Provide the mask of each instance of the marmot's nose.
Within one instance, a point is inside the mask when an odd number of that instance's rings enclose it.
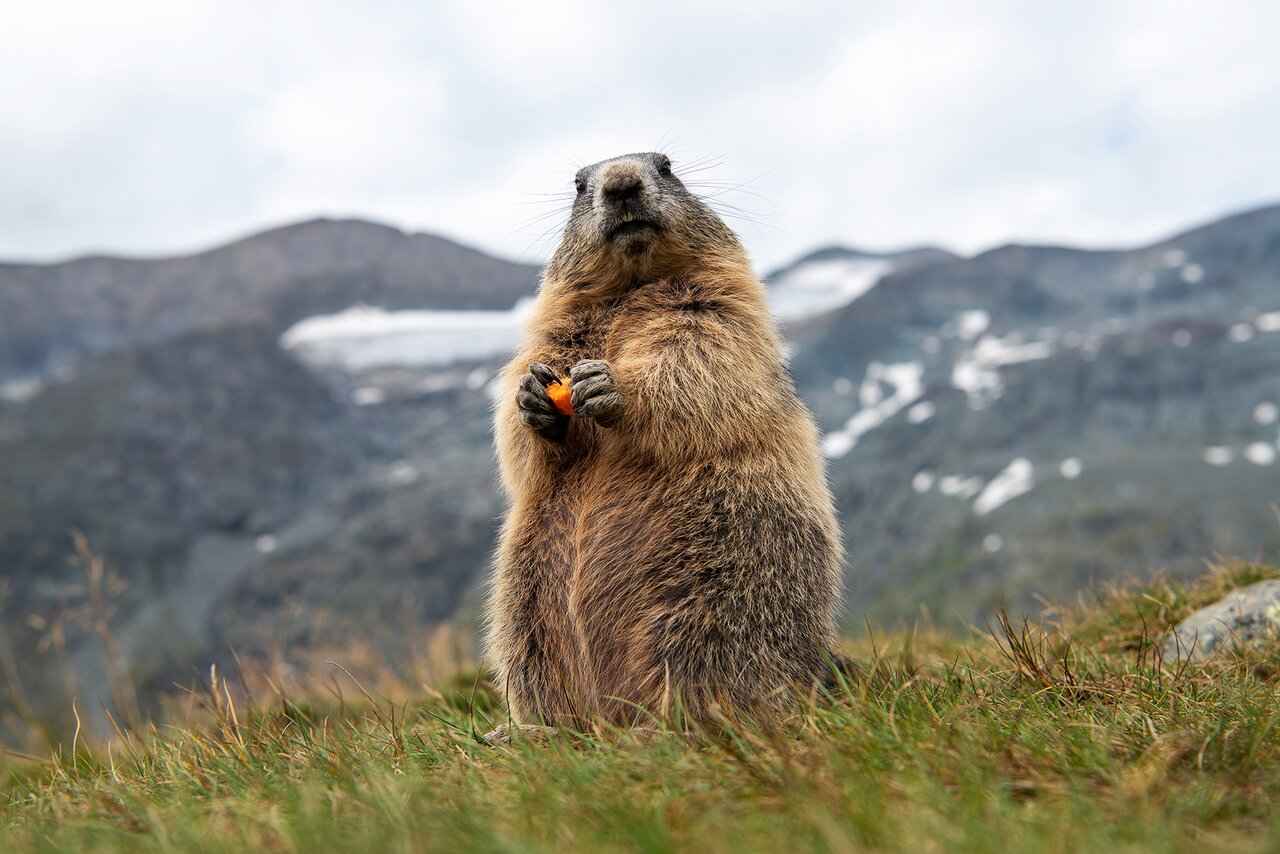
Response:
[[[636,199],[640,196],[643,186],[640,176],[630,172],[620,174],[614,173],[605,181],[602,187],[603,194],[606,201],[613,204],[619,204]]]

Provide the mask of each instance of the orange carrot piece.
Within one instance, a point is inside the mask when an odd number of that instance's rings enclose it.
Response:
[[[572,408],[570,382],[567,378],[546,387],[546,391],[557,409],[563,415],[570,416],[574,414]]]

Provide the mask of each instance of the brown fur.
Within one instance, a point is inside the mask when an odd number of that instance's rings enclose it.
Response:
[[[734,234],[674,176],[664,155],[641,154],[608,160],[579,172],[579,193],[562,243],[545,272],[527,342],[505,370],[496,416],[497,447],[510,509],[501,536],[488,611],[488,656],[498,669],[515,721],[580,724],[593,720],[627,723],[668,712],[677,700],[694,719],[720,709],[784,709],[793,688],[809,686],[828,670],[843,553],[813,422],[793,390],[761,286]],[[542,362],[564,377],[582,360],[607,361],[593,401],[575,394],[573,419],[545,414],[545,402],[519,390],[542,385],[527,378],[530,363]],[[658,226],[610,236],[618,224],[646,220]]]

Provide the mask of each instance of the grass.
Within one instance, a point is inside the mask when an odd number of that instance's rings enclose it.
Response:
[[[183,725],[128,734],[103,745],[66,745],[49,760],[9,758],[8,805],[0,822],[0,850],[189,851],[279,850],[644,851],[692,850],[885,851],[1275,850],[1280,843],[1280,701],[1280,658],[1274,650],[1243,651],[1194,668],[1162,665],[1155,654],[1164,629],[1234,587],[1280,571],[1235,563],[1187,587],[1168,580],[1107,591],[1091,603],[1053,612],[1045,625],[1000,622],[992,634],[959,639],[925,631],[859,641],[850,649],[863,668],[836,697],[807,705],[779,729],[731,723],[693,738],[666,731],[561,733],[545,741],[490,746],[475,736],[502,714],[490,687],[464,678],[417,704],[347,703],[307,706],[279,697],[252,710],[235,702],[226,683],[215,682]]]

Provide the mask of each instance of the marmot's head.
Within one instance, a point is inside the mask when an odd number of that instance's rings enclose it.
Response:
[[[719,262],[747,262],[735,235],[712,210],[688,190],[673,171],[670,157],[660,153],[639,153],[612,158],[581,169],[575,177],[576,196],[564,236],[547,269],[547,280],[567,283],[580,290],[605,292],[679,274],[707,261],[712,252]]]

